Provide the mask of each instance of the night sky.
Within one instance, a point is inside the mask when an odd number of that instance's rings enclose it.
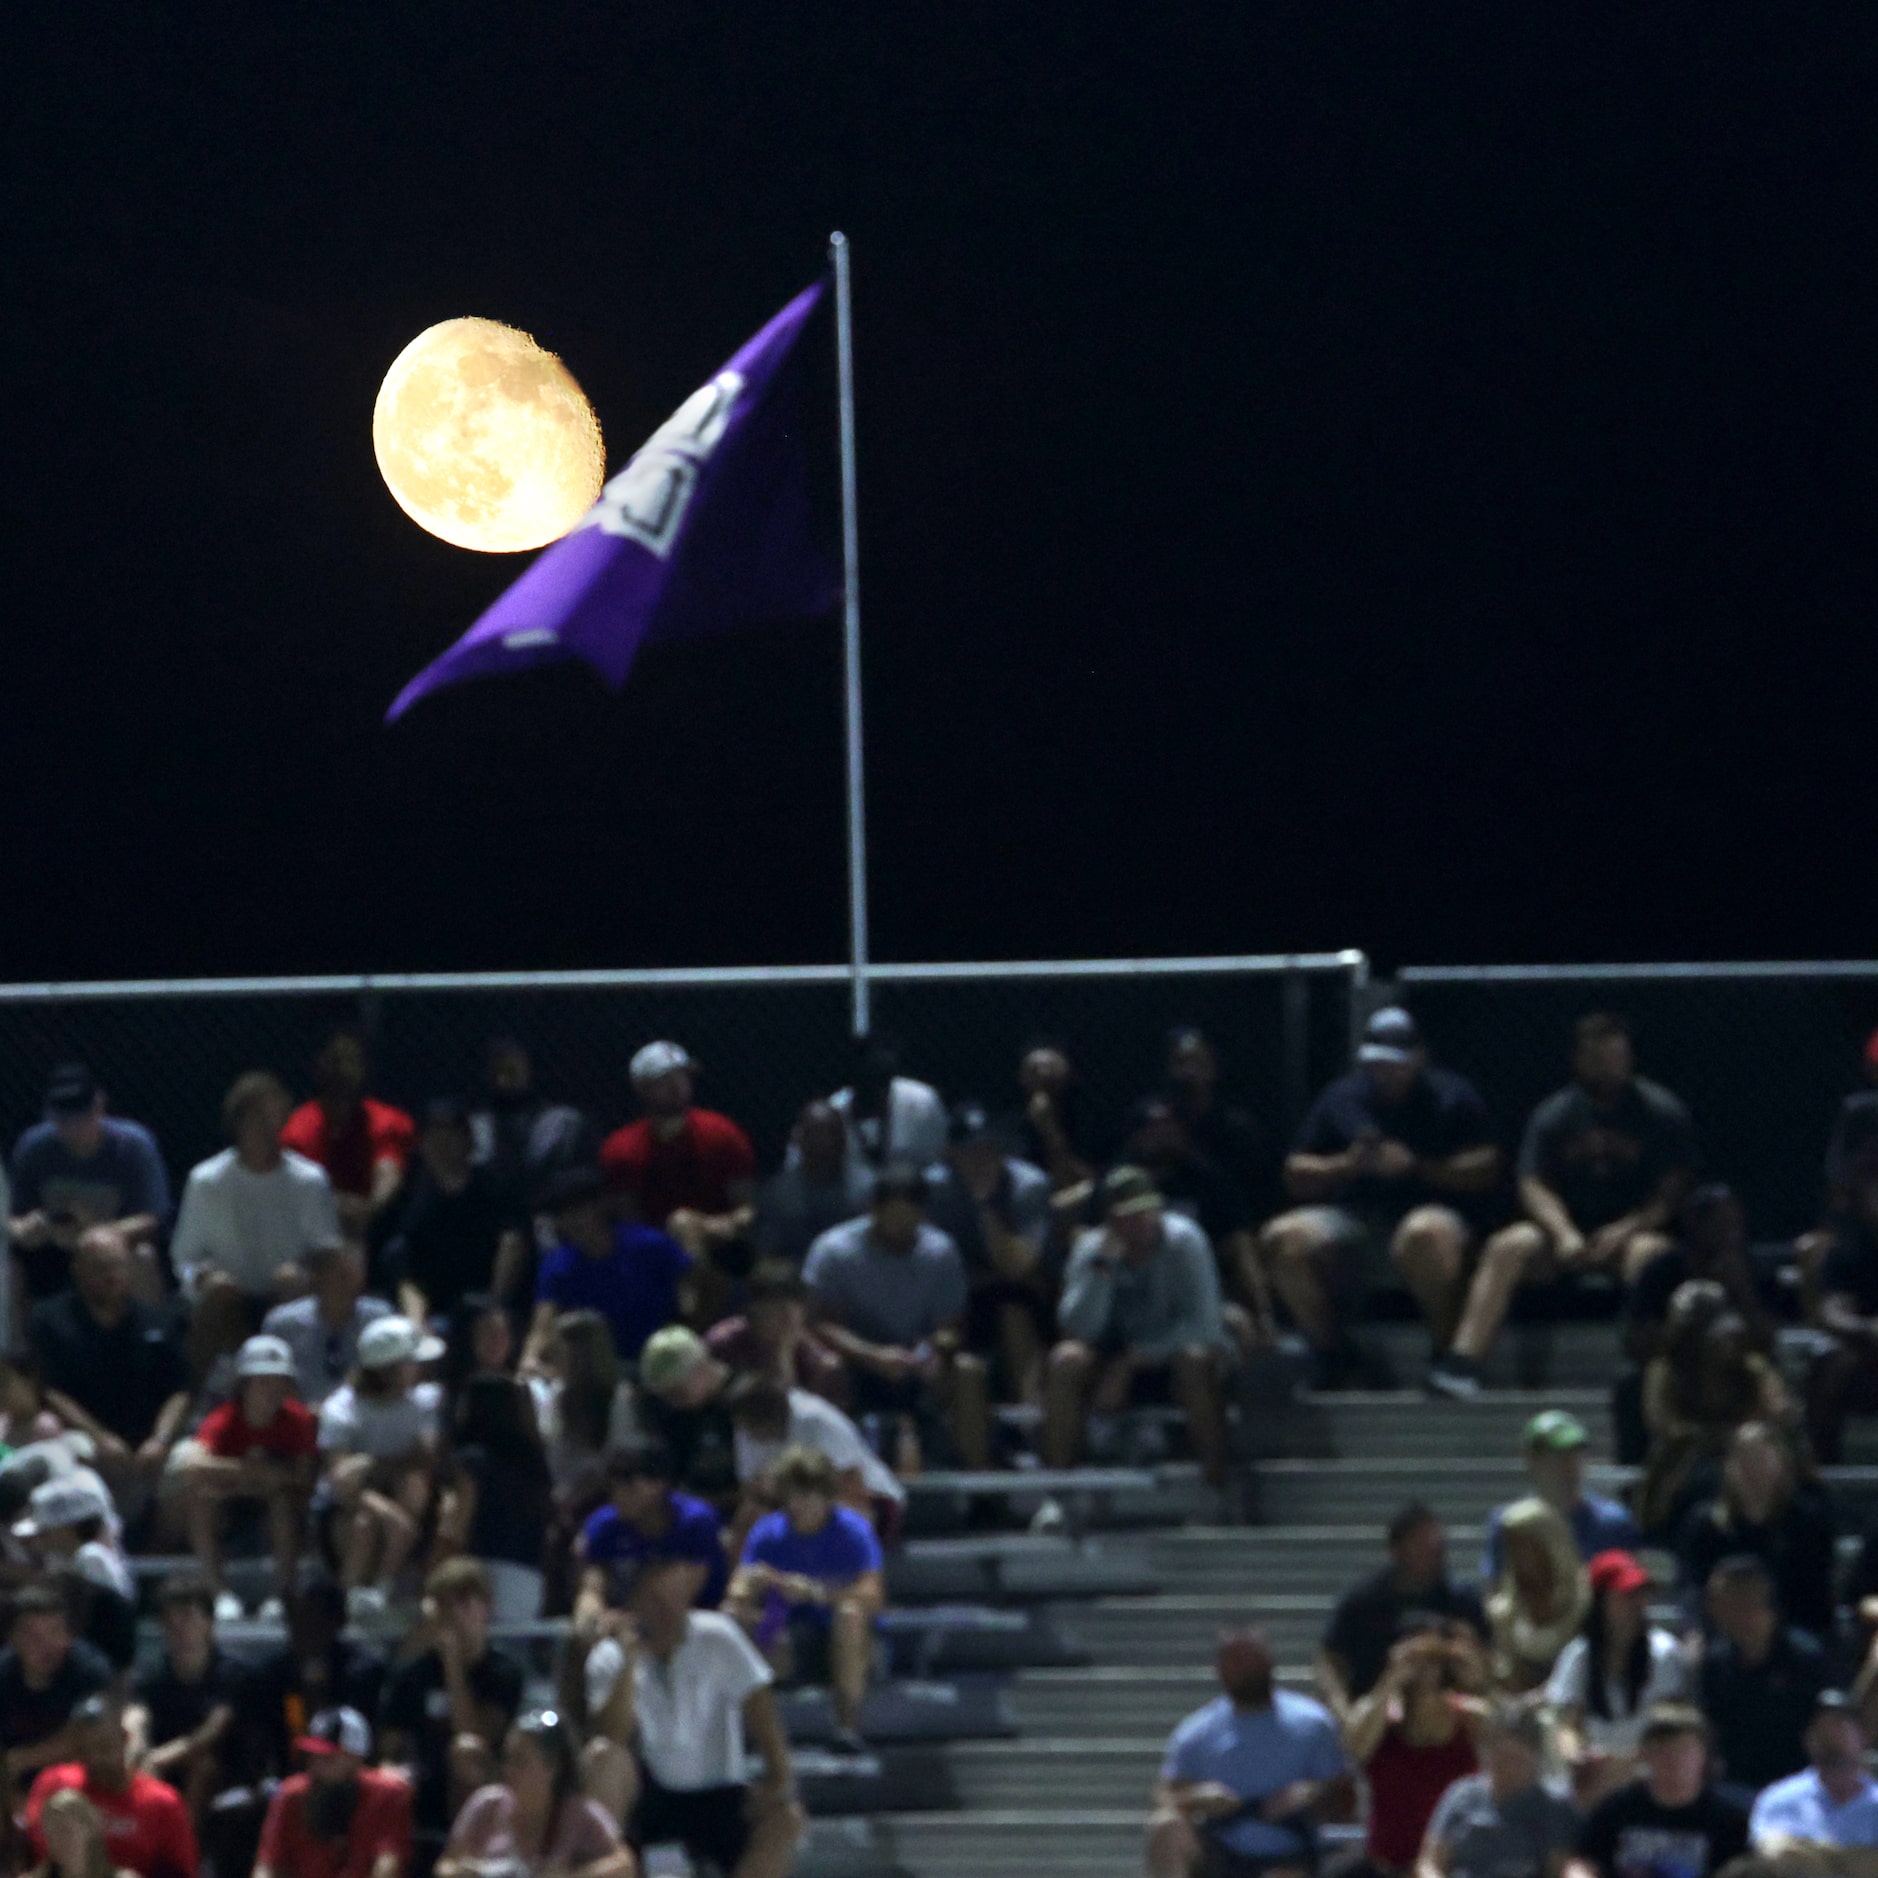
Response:
[[[845,942],[838,628],[830,620],[655,652],[617,698],[578,668],[447,693],[387,732],[384,706],[526,563],[450,549],[403,517],[375,471],[369,417],[384,367],[422,326],[470,312],[521,325],[563,355],[598,407],[613,465],[819,267],[833,226],[855,243],[873,912],[885,959],[1368,947],[1382,962],[1872,955],[1870,727],[1878,417],[1878,8],[1672,4],[919,5],[487,4],[16,8],[0,80],[2,622],[0,978],[778,962],[838,958]]]

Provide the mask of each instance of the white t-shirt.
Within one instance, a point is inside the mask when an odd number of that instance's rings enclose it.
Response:
[[[1650,1656],[1649,1672],[1634,1709],[1626,1706],[1626,1685],[1621,1681],[1607,1691],[1612,1714],[1607,1718],[1592,1712],[1589,1687],[1589,1648],[1584,1636],[1573,1638],[1559,1655],[1546,1689],[1547,1702],[1557,1711],[1573,1708],[1582,1714],[1582,1732],[1586,1745],[1606,1753],[1630,1753],[1640,1746],[1643,1714],[1654,1702],[1685,1699],[1691,1690],[1688,1663],[1680,1643],[1668,1632],[1653,1626],[1647,1630]]]
[[[829,1100],[848,1124],[850,1167],[880,1167],[899,1162],[923,1168],[942,1157],[947,1148],[948,1124],[944,1102],[935,1088],[910,1077],[893,1077],[885,1106],[884,1129],[881,1120],[871,1119],[858,1123],[851,1119],[855,1093],[851,1087],[840,1089]]]
[[[329,1396],[319,1411],[318,1446],[323,1453],[366,1454],[376,1460],[393,1461],[409,1456],[426,1436],[435,1436],[439,1431],[442,1390],[436,1383],[419,1383],[408,1395],[382,1399],[362,1398],[349,1382]]]
[[[751,1692],[772,1682],[771,1670],[736,1622],[720,1613],[690,1611],[686,1638],[663,1663],[642,1648],[635,1669],[634,1696],[641,1759],[661,1786],[676,1792],[743,1784],[747,1780],[741,1706]],[[599,1709],[610,1696],[625,1663],[618,1640],[603,1638],[588,1655],[585,1674],[590,1711]]]
[[[842,1472],[859,1467],[869,1493],[903,1504],[907,1496],[904,1487],[869,1446],[852,1420],[828,1400],[803,1389],[789,1390],[789,1422],[782,1441],[762,1441],[741,1427],[735,1433],[735,1455],[738,1480],[745,1483],[756,1478],[789,1445],[804,1445],[823,1453]]]
[[[324,1168],[291,1151],[285,1151],[280,1165],[266,1174],[252,1171],[231,1148],[197,1165],[188,1176],[171,1245],[172,1262],[185,1289],[193,1288],[198,1270],[208,1268],[227,1274],[250,1296],[270,1295],[280,1266],[303,1261],[310,1250],[343,1242],[332,1189]]]

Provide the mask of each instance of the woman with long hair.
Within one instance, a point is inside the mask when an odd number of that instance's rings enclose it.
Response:
[[[113,1864],[100,1814],[90,1800],[76,1789],[66,1788],[52,1794],[41,1813],[41,1830],[46,1846],[46,1857],[32,1872],[31,1878],[130,1878]]]
[[[529,1622],[541,1615],[544,1582],[543,1553],[554,1510],[545,1451],[536,1425],[533,1397],[514,1376],[486,1369],[470,1376],[459,1388],[451,1407],[450,1448],[439,1505],[438,1551],[463,1551],[483,1561],[489,1572],[498,1622]]]
[[[1587,1575],[1565,1520],[1546,1501],[1531,1497],[1513,1503],[1502,1519],[1502,1570],[1486,1604],[1492,1636],[1494,1680],[1501,1691],[1518,1694],[1537,1687],[1549,1676],[1560,1653],[1581,1628],[1592,1599]]]
[[[1576,1802],[1585,1809],[1639,1772],[1638,1754],[1645,1711],[1657,1701],[1683,1699],[1690,1685],[1689,1663],[1679,1639],[1648,1621],[1649,1575],[1630,1553],[1612,1549],[1595,1556],[1587,1570],[1593,1596],[1581,1630],[1559,1656],[1546,1690],[1559,1759],[1571,1773]]]
[[[536,1710],[523,1714],[510,1729],[503,1746],[501,1779],[472,1792],[459,1813],[435,1870],[435,1878],[478,1878],[497,1870],[531,1878],[632,1878],[637,1866],[603,1807],[581,1792],[578,1755],[568,1723],[552,1710]]]
[[[593,1475],[606,1449],[631,1435],[633,1426],[631,1390],[624,1381],[611,1327],[596,1311],[579,1310],[562,1313],[556,1321],[549,1356],[549,1372],[537,1394],[540,1427],[555,1487],[565,1494],[580,1488],[586,1476]]]
[[[1835,1566],[1835,1523],[1825,1491],[1805,1474],[1792,1439],[1776,1425],[1756,1419],[1735,1430],[1724,1459],[1719,1490],[1714,1498],[1694,1508],[1683,1523],[1677,1547],[1684,1582],[1698,1596],[1714,1566],[1726,1557],[1747,1553],[1763,1559],[1773,1577],[1784,1616],[1793,1624],[1827,1641],[1836,1627]]]
[[[466,1292],[451,1315],[443,1364],[444,1386],[454,1394],[471,1375],[479,1373],[515,1374],[520,1351],[515,1324],[507,1308],[489,1292]]]

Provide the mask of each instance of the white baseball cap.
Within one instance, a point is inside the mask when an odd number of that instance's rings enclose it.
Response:
[[[375,1319],[361,1332],[358,1343],[358,1361],[361,1367],[376,1369],[414,1360],[423,1364],[434,1361],[443,1356],[445,1347],[441,1340],[422,1331],[405,1316],[393,1314]]]
[[[29,1499],[27,1516],[14,1525],[13,1530],[17,1537],[30,1538],[48,1530],[78,1525],[94,1519],[108,1520],[113,1510],[108,1494],[93,1480],[67,1477],[50,1479],[35,1488]]]
[[[236,1375],[238,1379],[265,1377],[294,1378],[297,1372],[292,1353],[283,1339],[269,1335],[257,1335],[249,1338],[241,1345],[236,1361]]]
[[[304,1754],[318,1756],[338,1752],[369,1760],[372,1746],[371,1728],[360,1711],[350,1707],[336,1707],[321,1711],[313,1717],[304,1734],[297,1738],[294,1746]]]
[[[631,1059],[630,1074],[635,1083],[654,1080],[675,1070],[695,1067],[694,1061],[682,1045],[667,1039],[644,1045]]]

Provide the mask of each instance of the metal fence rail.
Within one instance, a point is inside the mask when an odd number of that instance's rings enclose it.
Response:
[[[372,1040],[378,1092],[406,1106],[476,1086],[484,1040],[512,1033],[530,1045],[543,1093],[578,1104],[609,1126],[632,1112],[626,1065],[640,1043],[665,1034],[681,1039],[705,1065],[701,1099],[744,1120],[766,1165],[773,1164],[800,1101],[846,1080],[851,974],[846,964],[761,968],[166,980],[0,985],[0,1132],[8,1140],[39,1113],[48,1065],[74,1055],[93,1064],[116,1109],[155,1128],[174,1175],[221,1145],[219,1107],[226,1085],[246,1068],[271,1067],[304,1090],[313,1053],[336,1026],[359,1024]],[[1080,1063],[1092,1109],[1110,1117],[1155,1080],[1167,1027],[1198,1022],[1216,1039],[1237,1088],[1276,1130],[1290,1127],[1313,1087],[1343,1066],[1368,971],[1363,953],[1347,952],[1272,956],[871,965],[875,1026],[900,1040],[907,1071],[935,1082],[950,1099],[976,1095],[998,1108],[1014,1104],[1017,1053],[1033,1035],[1062,1037]]]
[[[1533,1104],[1564,1082],[1572,1022],[1584,1012],[1605,1008],[1625,1015],[1634,1028],[1641,1071],[1679,1094],[1691,1107],[1701,1134],[1706,1174],[1730,1181],[1742,1195],[1757,1237],[1786,1237],[1814,1224],[1820,1208],[1823,1146],[1842,1095],[1862,1082],[1861,1048],[1878,1020],[1878,960],[1406,968],[1397,975],[1398,989],[1417,1014],[1437,1055],[1476,1081],[1512,1146]]]

